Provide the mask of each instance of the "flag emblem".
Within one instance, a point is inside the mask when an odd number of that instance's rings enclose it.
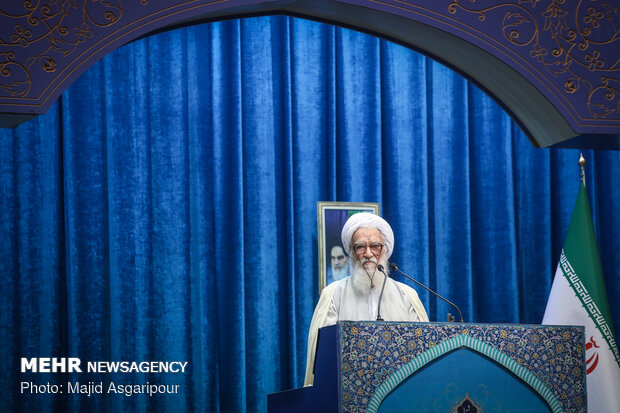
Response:
[[[587,369],[585,374],[589,374],[594,371],[598,363],[599,358],[598,357],[598,352],[596,351],[599,347],[596,343],[592,335],[589,342],[586,345],[585,350],[586,348],[586,358],[587,356],[586,365]]]

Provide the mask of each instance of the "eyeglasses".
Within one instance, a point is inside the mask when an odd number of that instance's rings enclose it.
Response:
[[[379,254],[383,248],[383,244],[379,243],[373,243],[369,244],[363,243],[357,243],[353,245],[354,252],[357,254],[362,254],[367,250],[365,249],[370,248],[371,252],[374,254]]]

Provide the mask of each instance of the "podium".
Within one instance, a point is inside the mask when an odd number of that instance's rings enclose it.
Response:
[[[350,412],[384,413],[409,412],[586,412],[585,345],[583,327],[506,324],[361,322],[343,321],[320,330],[316,356],[314,385],[268,395],[268,413],[292,412],[296,413],[311,412],[329,413]]]

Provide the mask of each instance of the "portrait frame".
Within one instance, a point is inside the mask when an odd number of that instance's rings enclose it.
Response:
[[[341,232],[345,222],[351,215],[361,212],[368,212],[376,215],[380,215],[380,207],[379,203],[364,202],[337,202],[319,201],[317,204],[318,226],[318,253],[319,269],[318,273],[319,279],[319,294],[326,285],[335,280],[332,275],[331,266],[331,249],[338,245],[342,248],[341,237]],[[347,253],[344,254],[348,257]]]

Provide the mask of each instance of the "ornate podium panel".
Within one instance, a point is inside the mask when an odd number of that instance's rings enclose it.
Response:
[[[341,322],[337,325],[322,329],[319,337],[314,386],[269,395],[269,411],[273,413],[283,411],[362,412],[434,411],[459,412],[529,411],[582,412],[586,411],[585,386],[584,327],[501,324],[408,323],[378,322]]]

